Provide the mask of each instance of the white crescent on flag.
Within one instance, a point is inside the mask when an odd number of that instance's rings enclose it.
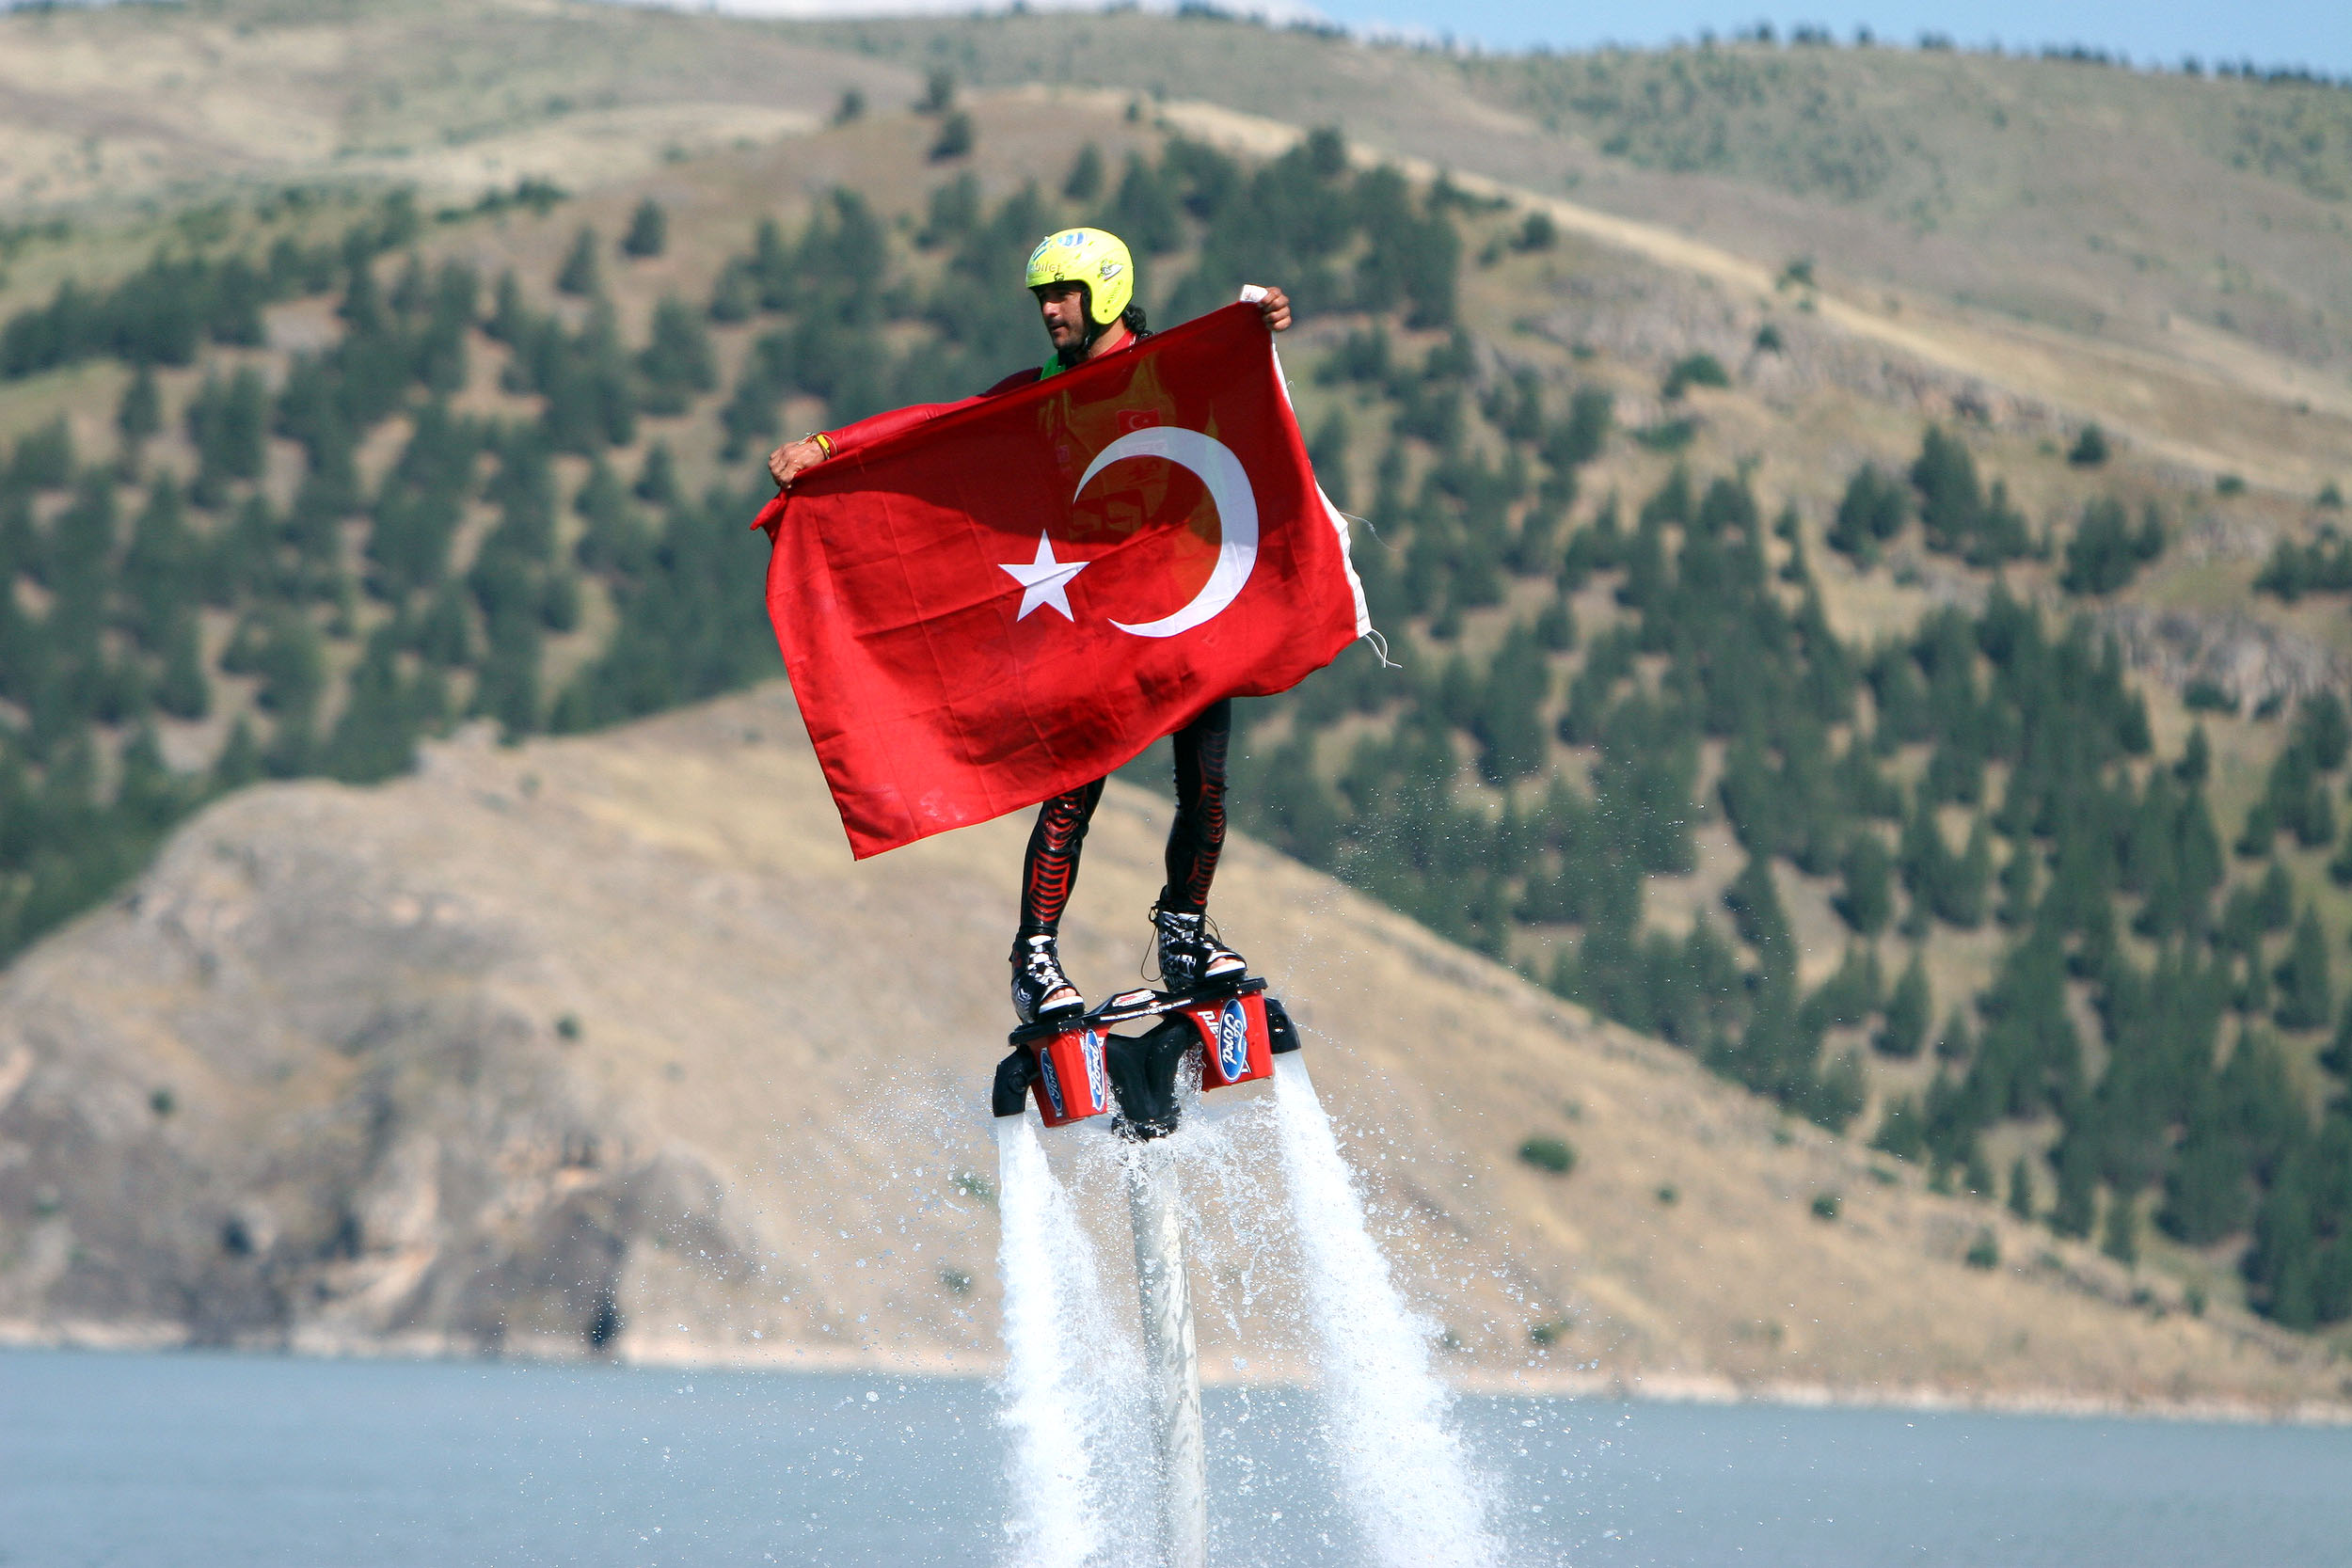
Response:
[[[1217,510],[1221,539],[1217,559],[1209,578],[1193,599],[1167,616],[1147,623],[1110,622],[1113,626],[1131,635],[1152,638],[1172,637],[1212,620],[1239,595],[1254,569],[1259,546],[1259,516],[1254,492],[1241,461],[1224,444],[1198,431],[1155,426],[1123,436],[1101,451],[1089,465],[1073,497],[1081,494],[1096,474],[1114,462],[1136,457],[1158,457],[1186,468],[1200,478]]]

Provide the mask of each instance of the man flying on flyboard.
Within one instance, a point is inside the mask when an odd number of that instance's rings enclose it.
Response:
[[[1176,810],[1166,849],[1166,882],[1152,913],[1162,981],[1175,993],[1240,975],[1247,967],[1206,919],[1205,907],[1224,839],[1224,788],[1232,710],[1227,699],[1216,701],[1174,734]],[[1052,234],[1033,250],[1025,276],[1055,353],[1042,366],[1019,370],[988,388],[983,397],[1008,393],[1088,361],[1127,351],[1151,334],[1142,309],[1134,303],[1134,263],[1125,244],[1105,230],[1081,228]],[[1099,779],[1044,800],[1026,846],[1019,930],[1010,955],[1012,1006],[1023,1023],[1077,1017],[1085,1011],[1084,998],[1062,968],[1057,949],[1059,921],[1074,885],[1083,840],[1104,786]],[[877,441],[915,422],[915,410],[882,413],[831,432],[817,432],[774,451],[768,468],[781,489],[788,490],[798,476],[843,450]],[[1290,302],[1279,287],[1253,292],[1268,330],[1284,331],[1291,324]]]

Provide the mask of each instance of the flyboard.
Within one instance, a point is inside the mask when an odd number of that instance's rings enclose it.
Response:
[[[1120,992],[1089,1012],[1015,1028],[994,1076],[992,1109],[997,1117],[1022,1117],[1033,1101],[1045,1126],[1057,1129],[1108,1115],[1112,1132],[1137,1145],[1128,1186],[1161,1486],[1161,1539],[1168,1568],[1205,1568],[1207,1544],[1205,1453],[1192,1306],[1183,1243],[1181,1200],[1168,1162],[1152,1145],[1176,1131],[1182,1115],[1178,1078],[1190,1069],[1204,1092],[1272,1077],[1274,1057],[1299,1049],[1298,1032],[1263,978],[1243,974],[1181,993],[1139,989]],[[1117,1033],[1120,1025],[1141,1025],[1140,1033]]]

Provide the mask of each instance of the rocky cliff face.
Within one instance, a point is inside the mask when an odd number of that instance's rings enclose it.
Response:
[[[264,788],[221,805],[180,836],[132,895],[24,962],[8,981],[0,1053],[8,1084],[0,1203],[14,1223],[0,1310],[76,1332],[328,1349],[383,1345],[438,1351],[601,1344],[622,1330],[619,1280],[631,1248],[659,1242],[735,1261],[744,1250],[706,1158],[670,1143],[645,1107],[589,1069],[577,969],[616,911],[577,895],[596,872],[501,854],[495,845],[532,801],[516,779],[470,776],[487,759],[458,751],[415,784],[373,794],[316,784]]]
[[[852,865],[788,698],[775,689],[596,737],[501,749],[476,736],[433,749],[417,775],[376,789],[271,784],[224,801],[191,823],[128,895],[42,945],[0,980],[0,1334],[14,1340],[229,1344],[336,1353],[495,1353],[943,1366],[989,1362],[995,1351],[985,1085],[1006,1026],[1002,964],[1023,822],[1014,818]],[[1447,1333],[1449,1365],[1465,1377],[1691,1390],[1791,1389],[1963,1400],[2292,1403],[2344,1398],[2316,1348],[2220,1307],[2195,1317],[2166,1280],[2139,1278],[1779,1117],[1663,1047],[1608,1029],[1277,855],[1239,843],[1219,883],[1218,914],[1309,1026],[1311,1060],[1364,1173],[1401,1278]],[[1199,1169],[1204,1360],[1214,1373],[1297,1370],[1269,1174],[1244,1089],[1219,1101],[1232,1134]],[[1098,822],[1065,949],[1098,996],[1136,972],[1166,802],[1116,785]],[[1073,1131],[1054,1148],[1081,1188],[1106,1181],[1107,1139]],[[1569,1139],[1581,1156],[1563,1178],[1512,1156],[1535,1132]],[[1964,1265],[1981,1232],[1998,1243],[2001,1268]]]

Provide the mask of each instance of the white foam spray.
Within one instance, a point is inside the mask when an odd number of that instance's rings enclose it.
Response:
[[[1485,1526],[1486,1494],[1448,1418],[1449,1393],[1429,1368],[1431,1327],[1406,1308],[1368,1230],[1364,1207],[1299,1054],[1277,1057],[1275,1098],[1279,1148],[1304,1268],[1309,1310],[1320,1347],[1323,1395],[1343,1497],[1373,1556],[1388,1568],[1490,1568],[1502,1560],[1502,1548]]]
[[[999,1262],[1008,1358],[1000,1418],[1009,1432],[1008,1562],[1023,1568],[1083,1568],[1133,1561],[1152,1533],[1120,1526],[1153,1500],[1137,1493],[1152,1473],[1140,1420],[1141,1365],[1131,1338],[1118,1326],[1133,1319],[1133,1308],[1113,1319],[1091,1246],[1068,1191],[1054,1173],[1028,1116],[997,1117],[1000,1223]]]

